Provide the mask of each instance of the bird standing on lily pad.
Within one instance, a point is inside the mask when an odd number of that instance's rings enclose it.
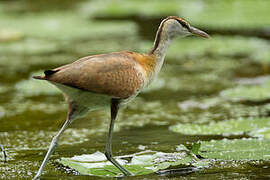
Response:
[[[174,16],[170,16],[162,21],[156,34],[153,48],[146,54],[127,51],[116,52],[105,54],[96,55],[84,57],[72,63],[50,70],[46,70],[44,76],[35,76],[34,79],[46,80],[58,87],[63,93],[69,106],[67,118],[64,124],[53,140],[39,170],[34,179],[39,178],[45,166],[54,150],[57,145],[59,137],[70,124],[76,119],[86,114],[87,112],[111,106],[111,119],[107,141],[105,150],[105,154],[108,160],[113,164],[126,176],[131,176],[132,172],[123,167],[113,158],[112,151],[112,136],[114,124],[119,108],[134,98],[146,87],[152,82],[159,72],[163,64],[166,52],[172,40],[178,37],[184,37],[190,35],[197,35],[205,38],[209,38],[208,34],[192,26],[185,19]]]

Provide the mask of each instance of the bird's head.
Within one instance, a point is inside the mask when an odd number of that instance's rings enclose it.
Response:
[[[191,26],[185,19],[178,17],[174,16],[170,16],[168,17],[162,21],[160,28],[162,28],[162,31],[165,31],[166,33],[169,37],[171,39],[178,36],[182,37],[190,35],[197,35],[206,38],[210,38],[210,36],[206,33],[203,31]]]

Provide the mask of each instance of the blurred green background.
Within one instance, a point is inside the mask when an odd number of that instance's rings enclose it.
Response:
[[[0,179],[18,179],[31,178],[37,170],[46,152],[51,139],[59,129],[65,118],[67,107],[60,92],[49,83],[36,81],[31,78],[34,74],[40,74],[46,69],[50,69],[71,62],[84,56],[123,50],[128,50],[147,53],[151,49],[157,29],[161,20],[170,15],[175,15],[185,18],[190,24],[207,32],[212,36],[211,41],[195,37],[188,37],[184,39],[177,39],[168,50],[164,66],[159,76],[149,88],[142,93],[120,113],[116,125],[114,139],[114,155],[122,155],[140,151],[138,147],[142,145],[151,150],[174,152],[177,145],[200,140],[207,141],[224,139],[260,138],[268,142],[270,138],[269,104],[270,100],[270,1],[264,0],[149,0],[79,0],[75,1],[61,0],[0,0],[0,143],[6,147],[9,158],[8,162],[0,161]],[[77,176],[55,163],[54,159],[99,151],[103,152],[109,120],[109,109],[95,112],[82,119],[76,121],[66,132],[61,139],[60,144],[47,167],[43,177],[51,179],[87,179],[91,177]],[[232,178],[245,177],[265,178],[270,176],[269,157],[251,165],[239,168],[231,166],[225,170],[218,166],[207,171],[186,175],[187,179],[201,177],[215,179],[225,177]],[[229,126],[230,131],[218,130],[214,123],[224,123],[228,120],[238,120],[241,119],[252,119],[250,126],[238,129]],[[157,175],[148,175],[141,178],[156,179]],[[202,128],[210,124],[214,125],[207,129]],[[182,178],[176,175],[172,179]],[[259,125],[262,118],[263,125]]]

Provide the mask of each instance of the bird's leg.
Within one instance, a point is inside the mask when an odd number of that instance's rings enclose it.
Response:
[[[112,151],[112,135],[114,126],[114,122],[118,112],[119,107],[119,103],[120,103],[118,99],[112,99],[111,102],[111,119],[109,131],[108,138],[107,136],[106,149],[105,154],[108,160],[120,170],[125,176],[129,176],[134,175],[128,171],[128,170],[123,167],[113,158]]]
[[[69,110],[67,116],[67,118],[64,124],[57,134],[53,138],[52,140],[48,151],[35,177],[33,179],[35,180],[40,178],[42,172],[48,161],[50,156],[51,155],[58,144],[58,140],[61,135],[65,130],[68,126],[69,125],[70,125],[72,121],[74,116],[73,117],[74,112],[76,109],[71,103],[69,106]]]
[[[2,153],[4,161],[6,161],[7,157],[4,147],[0,144],[0,146]]]

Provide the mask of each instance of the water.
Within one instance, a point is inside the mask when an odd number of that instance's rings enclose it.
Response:
[[[0,24],[0,44],[2,48],[0,58],[0,142],[6,149],[8,157],[8,162],[0,161],[0,179],[29,179],[34,176],[44,157],[50,142],[65,120],[67,108],[62,96],[54,87],[44,82],[38,83],[30,78],[33,74],[40,74],[42,70],[56,67],[63,64],[72,62],[82,56],[126,49],[130,50],[139,51],[150,49],[154,34],[161,17],[143,18],[139,16],[124,16],[120,18],[96,17],[97,21],[105,24],[97,24],[90,26],[86,23],[91,20],[77,12],[82,2],[53,1],[44,5],[41,1],[7,2],[3,1],[0,10],[0,16],[3,24]],[[206,108],[193,108],[181,109],[180,104],[188,100],[200,101],[215,98],[220,99],[219,92],[227,88],[235,87],[237,78],[247,77],[251,78],[269,74],[269,65],[252,61],[252,53],[244,51],[241,55],[237,52],[226,57],[210,51],[197,56],[177,54],[169,56],[158,79],[150,89],[142,93],[124,109],[120,113],[117,119],[113,141],[113,149],[114,155],[123,155],[138,152],[141,145],[146,146],[146,149],[167,152],[174,152],[178,144],[185,144],[198,141],[219,140],[225,138],[220,135],[185,135],[169,131],[169,126],[179,123],[191,123],[206,124],[212,121],[219,121],[242,117],[269,117],[269,112],[264,105],[268,102],[260,104],[222,103]],[[62,157],[69,157],[82,154],[89,154],[99,151],[104,152],[106,134],[109,123],[109,109],[93,112],[86,117],[75,121],[60,139],[60,145],[51,157],[41,178],[48,179],[100,179],[96,177],[83,176],[61,166],[53,161]],[[269,160],[259,161],[216,161],[211,168],[189,173],[178,169],[172,174],[164,176],[154,174],[137,177],[129,177],[125,179],[221,179],[243,178],[266,179],[270,177]],[[251,35],[257,38],[258,32],[249,30],[245,32],[209,29],[212,35]],[[93,34],[80,36],[73,34],[73,26],[68,25],[76,22],[82,26],[89,29]],[[72,30],[61,32],[68,35],[59,37],[61,28],[54,18],[59,20],[60,24]],[[21,22],[18,29],[7,25],[18,17]],[[225,137],[230,139],[238,139],[251,136],[246,134]],[[30,22],[44,22],[45,31]],[[8,40],[1,40],[4,32],[16,32],[8,36]],[[102,33],[95,36],[95,32],[92,27],[101,27],[98,31]],[[118,20],[108,28],[107,21]],[[128,24],[119,24],[119,20],[126,22]],[[259,37],[269,38],[268,34]],[[55,15],[50,16],[51,9]],[[126,33],[118,33],[125,29]]]

